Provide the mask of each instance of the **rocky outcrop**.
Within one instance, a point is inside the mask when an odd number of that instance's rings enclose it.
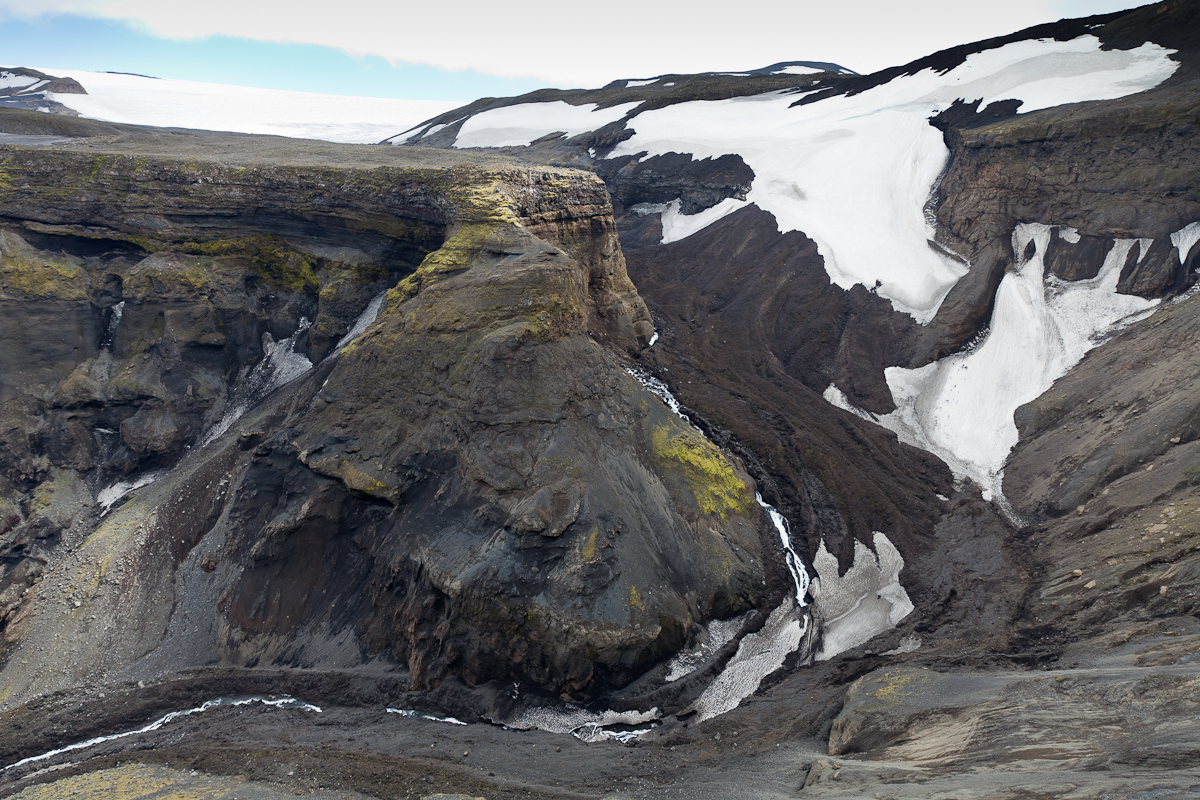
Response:
[[[216,161],[201,152],[217,135],[196,135],[185,157],[157,155],[152,141],[129,134],[102,153],[93,144],[5,152],[0,300],[15,348],[4,371],[1,614],[10,702],[53,688],[207,664],[349,667],[381,662],[403,671],[413,688],[428,688],[452,676],[471,685],[504,680],[582,700],[627,681],[684,644],[696,623],[754,609],[766,595],[759,530],[765,522],[744,469],[646,392],[621,366],[653,333],[647,311],[629,279],[604,186],[587,173],[506,165],[426,164],[404,152],[382,166],[364,149],[330,147],[323,163],[252,156]],[[390,286],[376,323],[342,350],[332,350],[370,298]],[[47,323],[52,336],[18,337],[17,328]],[[247,387],[268,391],[301,374],[254,407]],[[156,479],[122,501],[119,490]]]

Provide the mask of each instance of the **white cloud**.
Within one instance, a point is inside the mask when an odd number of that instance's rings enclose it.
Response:
[[[127,20],[163,37],[183,39],[222,35],[268,41],[322,44],[351,52],[457,70],[470,69],[505,77],[532,77],[560,86],[598,86],[617,78],[646,77],[663,73],[754,68],[785,60],[835,61],[863,73],[906,62],[946,47],[1003,34],[1059,17],[1051,7],[1062,0],[1012,0],[1003,4],[964,4],[959,0],[845,0],[836,4],[823,0],[753,0],[711,11],[675,4],[614,0],[602,6],[543,0],[516,0],[506,3],[453,0],[435,4],[371,0],[264,2],[260,0],[214,0],[165,3],[155,0],[0,0],[0,16],[28,17],[61,13]]]

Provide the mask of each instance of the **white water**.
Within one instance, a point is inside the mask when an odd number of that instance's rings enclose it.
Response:
[[[269,699],[257,697],[235,700],[220,698],[208,701],[197,707],[169,713],[138,729],[102,736],[49,751],[42,754],[26,758],[5,767],[0,772],[4,772],[28,764],[48,759],[60,754],[87,748],[110,741],[155,731],[178,719],[207,711],[213,708],[224,706],[239,706],[255,703],[259,703],[270,706],[321,713],[321,708],[289,697],[277,699]]]
[[[737,707],[744,698],[756,691],[762,680],[781,666],[785,658],[801,646],[810,625],[809,615],[802,610],[809,583],[809,576],[799,555],[793,548],[787,522],[776,509],[763,501],[756,492],[756,500],[767,513],[780,536],[788,568],[796,588],[795,598],[787,601],[774,610],[761,631],[742,637],[738,651],[691,708],[699,714],[699,722]],[[680,404],[662,381],[641,371],[626,367],[626,371],[645,388],[658,397],[678,416],[694,428],[694,424],[681,410]]]
[[[101,345],[102,349],[111,349],[117,329],[122,318],[125,301],[123,300],[111,306],[111,316]]]
[[[626,367],[626,372],[645,388],[665,403],[670,410],[690,425],[695,427],[689,417],[681,411],[681,405],[669,390],[665,383],[644,371],[630,367]]]
[[[389,708],[385,709],[387,713],[394,713],[406,718],[426,720],[462,726],[466,726],[466,723],[453,717],[440,717],[413,710],[405,709]]]
[[[298,328],[289,338],[276,342],[268,332],[263,333],[263,356],[246,377],[235,386],[223,417],[206,435],[202,444],[206,445],[225,433],[243,414],[273,391],[308,372],[314,366],[305,355],[295,352],[295,346],[311,324],[306,318],[301,318]]]
[[[655,707],[646,712],[629,711],[623,712],[608,711],[592,712],[573,706],[557,707],[531,707],[523,710],[515,716],[496,722],[514,730],[541,730],[554,733],[569,734],[588,742],[600,741],[607,738],[618,738],[631,731],[608,731],[609,726],[638,726],[656,721],[659,717],[659,709]]]
[[[806,605],[805,597],[808,591],[810,580],[809,575],[792,545],[789,525],[786,520],[778,510],[764,501],[760,494],[756,492],[756,501],[767,513],[780,536],[785,555],[785,560],[795,585],[796,591],[795,598],[798,606],[802,607]]]

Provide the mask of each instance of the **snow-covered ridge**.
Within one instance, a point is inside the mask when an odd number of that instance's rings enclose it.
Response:
[[[621,119],[640,102],[633,102],[602,109],[595,103],[574,106],[562,101],[554,101],[497,108],[474,115],[465,121],[459,130],[454,144],[455,148],[527,146],[533,141],[552,133],[562,132],[569,138],[598,128]]]
[[[651,157],[676,151],[701,159],[733,154],[740,156],[757,176],[745,200],[773,214],[781,232],[801,231],[816,242],[831,281],[845,289],[857,284],[874,288],[897,308],[924,324],[932,319],[946,294],[967,271],[967,265],[931,246],[936,233],[924,210],[949,155],[940,132],[928,120],[958,101],[1019,99],[1021,113],[1066,103],[1116,98],[1153,88],[1171,75],[1179,65],[1168,57],[1173,52],[1150,42],[1132,50],[1102,50],[1100,39],[1088,34],[1069,41],[1025,40],[971,54],[958,66],[942,74],[931,68],[896,78],[853,96],[837,95],[793,108],[795,93],[778,92],[716,101],[690,101],[638,113],[627,123],[634,135],[616,145],[606,157]],[[624,115],[594,112],[586,105],[567,113],[560,104],[528,103],[482,112],[465,122],[454,146],[473,147],[508,145],[568,129],[560,115],[572,114],[568,136],[595,129]],[[700,230],[736,208],[727,206],[689,217],[664,207],[664,242],[676,241]]]
[[[92,119],[120,123],[276,135],[351,143],[377,143],[388,136],[460,106],[459,102],[350,97],[151,78],[133,75],[54,69],[38,69],[50,75],[75,78],[88,94],[43,93],[45,97]],[[13,80],[26,80],[18,75]]]

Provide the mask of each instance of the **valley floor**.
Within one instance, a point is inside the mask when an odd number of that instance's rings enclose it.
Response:
[[[780,798],[1152,798],[1166,800],[1200,797],[1200,622],[1187,616],[1127,628],[1062,651],[1066,669],[1005,670],[948,666],[916,657],[861,657],[793,670],[725,716],[693,726],[672,718],[633,745],[583,742],[569,736],[480,724],[462,726],[386,713],[386,702],[370,702],[369,678],[309,674],[211,671],[109,696],[52,697],[9,713],[0,732],[7,762],[85,737],[135,728],[160,715],[165,702],[185,707],[207,693],[257,694],[269,685],[325,705],[320,712],[255,705],[219,708],[174,721],[156,730],[9,770],[0,779],[0,796],[28,798],[197,798],[263,800],[282,798],[414,798],[449,794],[475,798]]]

